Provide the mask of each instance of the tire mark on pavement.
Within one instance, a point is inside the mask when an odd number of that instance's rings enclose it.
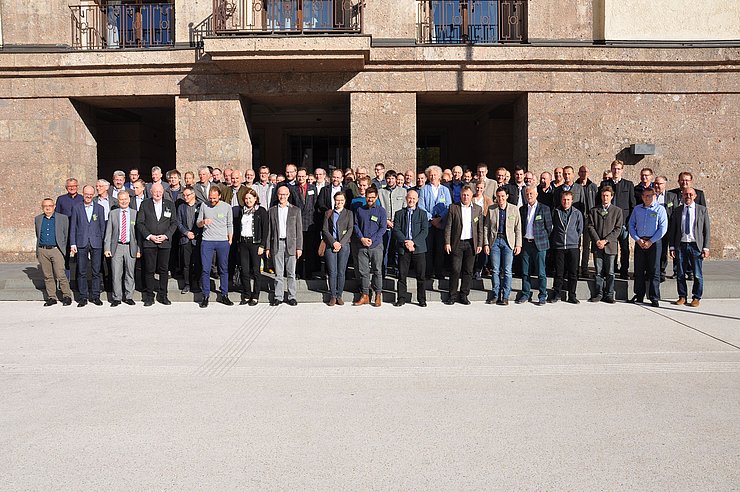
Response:
[[[643,308],[658,315],[697,332],[708,337],[723,343],[732,347],[740,351],[740,347],[730,342],[723,339],[710,334],[697,328],[669,316],[658,310],[643,305]]]

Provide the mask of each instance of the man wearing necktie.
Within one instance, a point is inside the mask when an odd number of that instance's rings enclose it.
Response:
[[[397,246],[399,275],[398,276],[398,295],[394,306],[400,307],[410,300],[407,291],[407,280],[409,268],[413,264],[416,273],[417,285],[417,297],[420,307],[426,307],[425,279],[426,261],[426,242],[429,229],[429,224],[426,213],[418,207],[418,192],[414,190],[409,190],[406,195],[407,208],[402,208],[395,213],[392,232]]]
[[[107,224],[104,245],[104,255],[111,260],[113,297],[110,307],[116,307],[123,302],[129,305],[134,305],[133,295],[135,285],[134,278],[136,258],[140,257],[135,231],[136,216],[137,212],[129,207],[131,199],[128,190],[121,190],[118,194],[118,202],[119,208],[111,210]]]

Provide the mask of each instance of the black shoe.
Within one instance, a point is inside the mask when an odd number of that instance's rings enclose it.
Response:
[[[204,296],[199,305],[200,308],[204,308],[208,307],[209,303],[209,298],[205,296]]]
[[[418,305],[420,306],[418,307],[427,307],[427,302],[425,301],[419,301]]]
[[[88,304],[88,300],[86,299],[81,299],[78,303],[77,307],[84,307]]]
[[[610,296],[608,296],[603,298],[603,302],[610,304],[614,304],[615,302],[615,301],[614,297]]]
[[[44,307],[52,306],[56,304],[57,304],[57,300],[52,298],[48,298],[44,304]]]
[[[549,298],[547,300],[548,303],[556,303],[560,301],[560,294],[551,294]]]
[[[250,298],[248,302],[248,305],[251,306],[256,306],[258,304],[258,300],[254,298]]]
[[[533,301],[533,303],[534,305],[540,307],[545,305],[547,301],[544,299],[545,300],[541,300]]]
[[[291,306],[296,306],[298,304],[296,299],[289,299],[287,302],[288,305]]]
[[[579,304],[580,302],[577,298],[576,296],[569,296],[567,302],[573,304]]]
[[[660,278],[660,282],[662,283],[666,281],[666,277],[665,275],[661,275]]]
[[[458,303],[465,305],[470,305],[470,302],[467,296],[468,295],[462,295],[459,299]]]
[[[136,305],[135,301],[132,299],[124,299],[123,302],[124,303],[128,305],[132,306]]]
[[[396,307],[401,307],[405,305],[406,303],[407,302],[403,299],[400,299],[393,303],[393,305]]]
[[[234,302],[229,299],[228,295],[222,295],[218,301],[216,301],[227,306],[233,306]]]
[[[72,299],[69,297],[64,297],[62,301],[62,305],[65,306],[70,306],[72,302]]]
[[[120,305],[121,305],[121,301],[115,300],[111,302],[110,307],[116,307]]]
[[[637,294],[627,301],[628,303],[633,304],[639,303],[643,303],[643,298],[638,298]]]
[[[247,305],[249,301],[248,300],[247,298],[243,297],[242,297],[240,302],[239,305]]]
[[[595,303],[597,303],[601,301],[602,300],[602,296],[600,295],[596,295],[588,300],[588,302]]]
[[[153,306],[154,302],[153,299],[148,299],[143,302],[144,307],[149,307]]]
[[[501,302],[497,302],[498,305],[504,306],[508,306],[509,304],[509,299],[507,298],[503,298],[499,301]]]
[[[694,274],[690,272],[688,273],[686,273],[686,280],[689,281],[693,281],[694,279]]]
[[[171,302],[166,295],[165,296],[161,296],[159,299],[159,302],[164,305],[171,305]]]
[[[449,296],[444,302],[444,304],[449,305],[454,305],[456,301],[455,297]]]
[[[527,302],[530,300],[526,297],[522,296],[518,298],[515,301],[516,304],[522,304]]]
[[[660,306],[659,303],[660,302],[656,299],[652,300],[651,301],[651,306],[656,308]]]
[[[93,298],[90,302],[97,306],[101,306],[103,305],[102,301],[98,298]]]
[[[281,303],[281,301],[277,299],[273,299],[270,303],[271,306],[279,306]]]
[[[190,292],[190,286],[186,284],[181,291],[181,294],[186,294]]]

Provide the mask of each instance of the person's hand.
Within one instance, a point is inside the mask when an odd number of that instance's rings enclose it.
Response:
[[[405,240],[404,242],[404,246],[408,251],[413,252],[415,248],[413,240]]]
[[[701,254],[703,258],[709,258],[710,256],[710,250],[708,249],[703,249]]]
[[[482,252],[482,247],[480,246],[479,245],[476,249],[475,254],[480,254],[481,250]],[[517,254],[519,253],[514,253]]]
[[[603,250],[605,247],[607,243],[607,241],[602,239],[603,240],[600,240],[596,241],[596,244],[597,248]]]
[[[203,224],[205,225],[209,225],[213,223],[213,220],[209,218],[207,218],[203,220]]]
[[[366,247],[370,247],[372,244],[372,240],[369,238],[361,238],[360,242],[361,242],[362,245]]]
[[[444,248],[446,253],[449,254],[450,254],[452,249],[450,244],[445,244]]]
[[[433,219],[432,217],[431,223],[433,226],[437,228],[441,228],[441,218],[439,217],[434,217]]]
[[[75,256],[76,255],[78,251],[76,246],[74,245],[73,244],[70,248],[70,254],[71,256]]]
[[[515,256],[519,255],[521,252],[521,248],[520,246],[516,246],[513,251]]]
[[[302,250],[298,249],[296,251],[296,257],[297,259],[301,257],[302,253]]]
[[[484,248],[484,249],[486,256],[489,256],[490,254],[490,246],[486,245]]]
[[[676,252],[675,250],[671,250],[670,249],[669,254],[672,259],[675,259],[677,255],[676,256]]]
[[[191,240],[195,238],[195,234],[193,232],[189,231],[187,234],[187,238]]]
[[[271,255],[269,249],[267,249],[264,251],[266,258],[268,258],[269,259]]]
[[[334,251],[335,253],[340,251],[342,246],[340,242],[336,241],[332,244],[333,253]]]
[[[265,251],[263,247],[259,246],[257,251],[258,255],[258,256],[262,256],[264,252]]]
[[[141,256],[141,252],[139,251],[137,251],[136,256],[136,258],[140,258]]]
[[[104,254],[104,256],[109,258],[113,256],[112,255],[111,251],[105,251]]]

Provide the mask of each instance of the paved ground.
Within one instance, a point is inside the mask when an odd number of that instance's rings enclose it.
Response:
[[[38,302],[0,302],[0,487],[4,489],[411,489],[728,490],[740,487],[740,303],[736,300],[706,300],[700,309],[666,307],[657,309],[620,303],[615,305],[475,306],[337,307],[331,308],[315,303],[293,308],[211,306],[206,312],[189,303],[171,307],[85,307],[83,326],[77,308],[42,308]]]

